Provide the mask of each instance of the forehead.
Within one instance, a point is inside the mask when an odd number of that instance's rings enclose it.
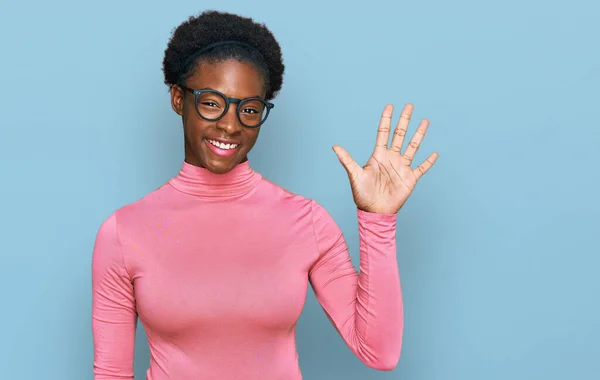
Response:
[[[264,81],[258,70],[252,64],[233,60],[218,62],[201,62],[196,69],[195,73],[188,79],[188,86],[196,89],[211,88],[219,91],[230,97],[242,98],[249,97],[260,96],[264,95]]]

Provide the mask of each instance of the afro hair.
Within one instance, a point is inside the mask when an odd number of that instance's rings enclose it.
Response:
[[[273,99],[282,87],[284,68],[281,49],[276,39],[267,27],[263,24],[257,23],[250,18],[230,13],[211,10],[189,18],[174,30],[165,52],[163,63],[164,83],[170,87],[184,81],[192,75],[199,62],[220,62],[231,59],[253,64],[262,75],[265,81],[266,91],[265,99],[269,100]],[[202,54],[189,65],[185,62],[202,48],[222,41],[236,41],[242,44],[221,45]],[[249,49],[244,44],[252,46]]]

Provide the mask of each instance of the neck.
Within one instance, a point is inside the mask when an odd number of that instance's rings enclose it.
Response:
[[[169,182],[174,188],[182,192],[204,198],[231,198],[244,195],[251,191],[258,183],[262,177],[250,167],[248,160],[236,165],[236,166],[228,172],[221,174],[216,174],[202,167],[196,166],[184,161],[181,169],[177,176],[173,177]]]

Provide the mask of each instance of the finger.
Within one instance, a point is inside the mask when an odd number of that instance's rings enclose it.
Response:
[[[417,180],[419,180],[434,164],[439,156],[437,152],[434,152],[420,165],[414,170],[414,173]]]
[[[335,145],[333,149],[337,156],[340,162],[347,172],[350,178],[353,178],[357,176],[361,168],[353,159],[349,153],[345,149],[340,146]]]
[[[404,158],[410,161],[413,159],[424,137],[426,132],[429,125],[429,121],[425,118],[420,124],[415,133],[411,139],[403,155]]]
[[[394,132],[391,145],[390,150],[400,153],[401,151],[404,140],[406,133],[414,107],[412,104],[406,104],[401,114],[397,125]]]
[[[393,105],[389,104],[384,107],[378,128],[375,150],[382,149],[387,149],[389,138],[390,129],[392,116],[393,112]]]

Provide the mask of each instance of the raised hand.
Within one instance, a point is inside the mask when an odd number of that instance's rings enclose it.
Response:
[[[393,214],[398,212],[404,204],[414,189],[418,181],[433,165],[438,157],[438,153],[433,153],[422,163],[414,169],[411,168],[412,161],[426,133],[429,123],[427,119],[422,120],[405,151],[401,153],[404,140],[414,107],[408,103],[403,110],[394,132],[391,145],[388,147],[393,110],[393,105],[387,105],[383,111],[378,130],[375,148],[372,155],[366,165],[362,167],[356,163],[345,149],[337,145],[332,147],[348,174],[355,203],[359,209],[369,212],[387,214]]]

